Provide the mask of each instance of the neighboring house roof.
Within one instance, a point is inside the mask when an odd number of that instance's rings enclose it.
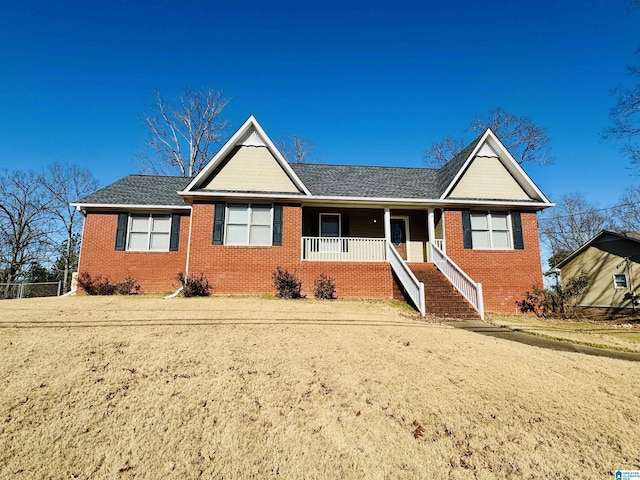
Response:
[[[557,264],[556,268],[561,268],[567,264],[599,240],[608,234],[622,239],[630,240],[639,244],[638,248],[640,249],[640,231],[627,231],[616,229],[604,229],[593,237],[583,245],[577,249],[566,258]]]
[[[152,206],[178,206],[183,207],[188,205],[177,192],[185,187],[193,179],[186,177],[147,175],[129,175],[99,190],[78,201],[77,204],[88,205],[126,205],[135,206],[139,205]]]
[[[433,169],[419,168],[388,167],[345,165],[309,164],[291,164],[292,168],[308,189],[313,196],[348,197],[394,198],[434,199],[438,197],[438,171]]]

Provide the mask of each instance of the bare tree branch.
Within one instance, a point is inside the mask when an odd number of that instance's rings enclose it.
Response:
[[[39,176],[39,180],[45,191],[44,197],[47,203],[47,209],[53,217],[58,227],[57,231],[51,231],[50,235],[64,238],[61,258],[63,287],[65,292],[70,288],[71,272],[77,265],[73,265],[73,260],[78,258],[72,250],[75,243],[74,236],[79,234],[81,214],[70,204],[79,200],[97,189],[98,183],[90,171],[75,164],[68,165],[57,162],[48,166],[44,172]],[[60,243],[51,238],[54,243]]]
[[[148,129],[151,136],[147,146],[155,154],[151,156],[142,156],[138,158],[145,170],[155,174],[177,174],[188,177],[196,176],[212,158],[217,150],[214,146],[222,143],[228,122],[219,118],[229,100],[222,96],[222,92],[210,89],[194,90],[187,86],[173,107],[165,101],[158,91],[154,92],[154,103],[150,113],[142,118],[142,122]]]
[[[610,112],[610,117],[612,121],[613,125],[604,132],[605,139],[622,142],[621,151],[630,158],[633,167],[640,169],[640,82],[631,88],[627,89],[619,87],[612,91],[617,97],[617,102]],[[631,76],[640,79],[640,69],[636,67],[629,67],[629,72]]]
[[[48,203],[37,175],[32,172],[14,171],[0,173],[0,240],[0,278],[5,282],[13,282],[25,273],[25,269],[30,263],[42,260],[45,256],[48,237],[49,225]]]
[[[311,151],[315,146],[315,145],[297,134],[293,134],[288,139],[280,138],[277,143],[277,148],[290,163],[304,163],[309,161],[309,155]]]
[[[589,240],[603,229],[613,226],[610,217],[595,205],[589,202],[579,193],[563,196],[552,211],[553,217],[546,218],[542,217],[539,221],[540,234],[543,241],[549,245],[554,255],[574,251]]]
[[[424,153],[424,161],[427,166],[433,168],[439,168],[450,160],[463,150],[466,145],[463,140],[454,138],[450,136],[446,136],[442,141],[432,144]]]
[[[519,164],[530,162],[545,165],[553,162],[548,145],[550,141],[545,128],[534,125],[530,117],[514,115],[500,108],[496,108],[485,117],[475,119],[470,129],[477,134],[483,133],[488,127],[495,133]]]
[[[519,164],[530,162],[544,165],[552,163],[553,159],[550,154],[549,139],[545,128],[534,125],[530,117],[514,115],[500,108],[496,108],[485,117],[476,118],[468,129],[477,134],[484,132],[488,127],[494,132]],[[464,140],[448,136],[441,141],[433,144],[424,152],[424,160],[426,165],[430,167],[439,168],[461,151],[469,143]]]

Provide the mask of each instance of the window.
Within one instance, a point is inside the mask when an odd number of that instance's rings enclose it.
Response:
[[[512,249],[512,238],[510,217],[508,213],[496,212],[470,212],[470,224],[472,245],[474,249]]]
[[[624,289],[628,288],[627,283],[627,279],[625,274],[614,274],[613,276],[614,284],[614,288],[617,289]]]
[[[228,204],[226,215],[226,227],[225,244],[230,245],[245,245],[268,246],[272,245],[272,209],[271,205],[250,204]]]
[[[320,213],[320,237],[340,237],[340,225],[341,223],[340,218],[340,214],[326,213]]]
[[[171,215],[151,215],[131,215],[129,218],[129,223],[127,245],[127,250],[138,251],[169,251],[171,231]]]

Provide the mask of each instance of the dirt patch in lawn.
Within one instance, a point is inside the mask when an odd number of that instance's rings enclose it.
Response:
[[[105,297],[0,301],[0,477],[5,478],[476,478],[607,478],[617,469],[640,469],[640,407],[640,364],[541,349],[412,319],[405,310],[384,302],[328,302],[243,298],[178,299]]]

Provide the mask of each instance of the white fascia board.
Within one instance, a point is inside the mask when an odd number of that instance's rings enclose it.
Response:
[[[258,131],[259,134],[266,143],[268,148],[274,155],[281,166],[299,189],[301,189],[307,196],[311,196],[310,192],[293,170],[287,161],[273,143],[270,138],[255,119],[252,115],[249,119],[252,119],[254,128]]]
[[[74,206],[78,210],[90,208],[101,209],[113,209],[136,210],[190,210],[192,207],[188,205],[174,205],[176,206],[165,205],[127,204],[107,204],[85,203],[72,203],[69,205]]]
[[[189,193],[194,188],[204,179],[209,176],[226,157],[244,135],[253,127],[266,143],[267,147],[275,157],[278,162],[297,187],[303,191],[306,195],[312,195],[287,162],[252,114],[223,146],[220,150],[198,175],[193,179],[183,192],[179,192],[181,195]]]
[[[449,205],[454,206],[492,206],[515,207],[526,207],[538,209],[549,207],[555,205],[550,203],[521,201],[448,199],[444,201],[437,199],[405,198],[365,197],[308,196],[284,194],[231,192],[201,192],[185,192],[179,192],[179,194],[195,198],[200,197],[235,198],[259,198],[295,201],[307,204],[340,204],[377,205],[381,206],[392,205],[431,206],[445,207]]]
[[[475,156],[485,142],[488,135],[491,130],[487,128],[487,130],[478,142],[476,146],[470,154],[465,161],[463,165],[456,174],[439,199],[443,200],[449,195],[451,191],[468,167],[471,161]]]
[[[489,140],[491,147],[497,150],[498,156],[501,160],[506,159],[507,163],[505,166],[518,182],[525,190],[529,190],[526,194],[534,193],[542,202],[552,206],[551,202],[547,198],[518,163],[502,143],[491,129],[487,129],[478,143],[452,181],[445,190],[440,198],[444,200],[451,192],[461,177],[467,169],[470,163],[478,153],[486,141]]]

